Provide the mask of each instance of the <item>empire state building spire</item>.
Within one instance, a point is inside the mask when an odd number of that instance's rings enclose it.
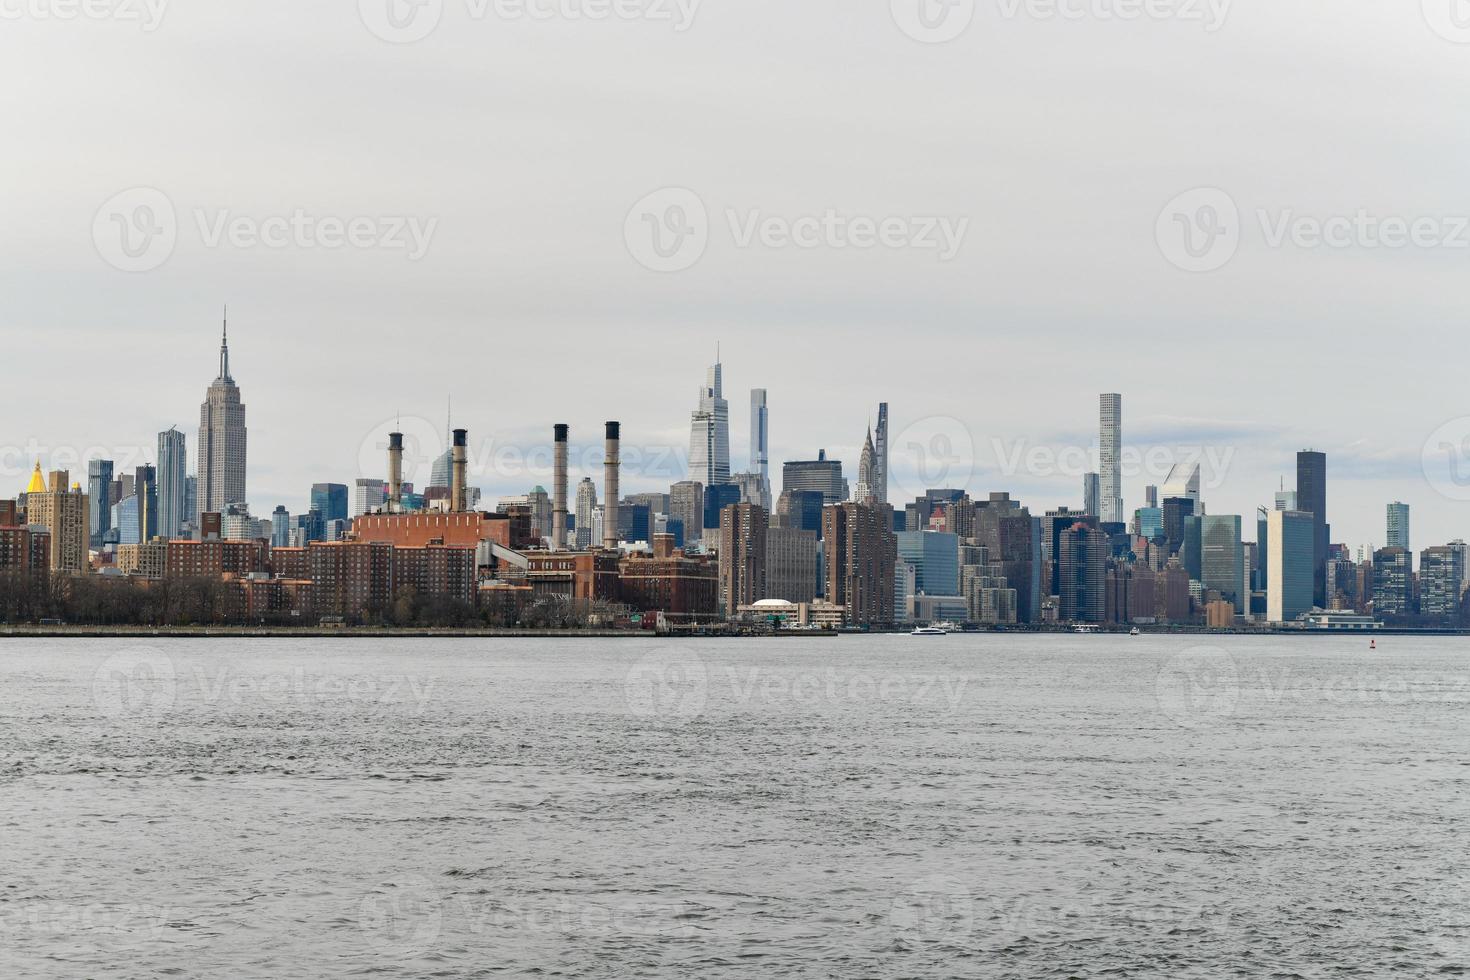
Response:
[[[217,381],[226,382],[232,382],[233,380],[230,375],[227,327],[227,304],[224,309],[224,317],[222,325],[222,339],[220,351],[220,363]]]

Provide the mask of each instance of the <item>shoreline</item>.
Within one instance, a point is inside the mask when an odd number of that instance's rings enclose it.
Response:
[[[687,632],[659,633],[630,630],[478,628],[281,627],[260,626],[160,627],[122,626],[0,626],[0,639],[103,638],[209,639],[214,638],[329,638],[352,639],[385,638],[441,639],[488,638],[659,640],[700,639],[827,639],[847,636],[908,635],[909,630],[800,630],[765,632]],[[1370,630],[1314,630],[1287,628],[1218,629],[1179,627],[1141,631],[1140,636],[1257,636],[1360,637],[1395,636],[1470,637],[1470,630],[1389,628]],[[1090,634],[1077,634],[1069,627],[960,630],[947,636],[1080,635],[1129,637],[1129,631],[1102,629]]]

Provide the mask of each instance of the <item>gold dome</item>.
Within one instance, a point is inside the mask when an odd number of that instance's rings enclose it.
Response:
[[[26,492],[27,494],[36,493],[43,493],[47,491],[47,486],[41,472],[40,464],[38,458]]]

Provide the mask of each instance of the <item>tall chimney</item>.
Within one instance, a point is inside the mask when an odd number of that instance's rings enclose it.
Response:
[[[603,547],[607,550],[618,551],[620,544],[618,525],[619,479],[620,456],[619,452],[620,438],[620,422],[610,420],[606,425],[604,488],[605,499],[604,508],[604,532]]]
[[[554,459],[552,536],[551,551],[565,551],[567,538],[568,464],[568,437],[569,427],[565,424],[557,424],[554,428]]]
[[[464,512],[467,508],[467,429],[454,429],[453,434],[450,510],[454,512]]]
[[[388,462],[388,477],[387,512],[394,513],[401,511],[402,489],[403,434],[399,432],[389,433]]]

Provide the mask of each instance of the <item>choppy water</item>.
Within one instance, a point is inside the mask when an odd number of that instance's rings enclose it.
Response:
[[[433,976],[1170,977],[1419,976],[1470,971],[1470,643],[1461,640],[1317,639],[900,636],[774,641],[413,640],[5,641],[0,649],[0,975],[20,977]]]

